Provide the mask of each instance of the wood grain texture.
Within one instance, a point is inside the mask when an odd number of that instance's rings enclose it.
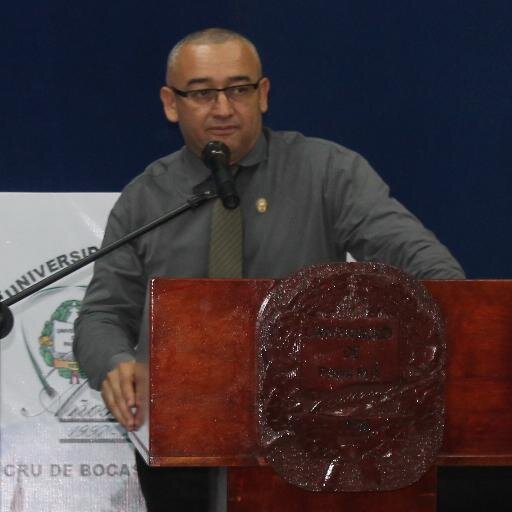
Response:
[[[151,413],[149,453],[152,465],[229,465],[229,511],[234,512],[312,510],[364,512],[405,511],[434,512],[436,504],[436,468],[432,468],[418,483],[403,489],[378,493],[312,493],[289,485],[276,475],[260,456],[255,415],[255,368],[254,325],[260,305],[275,281],[269,280],[175,280],[161,279],[155,283],[152,301],[152,330],[150,368],[149,406]],[[448,354],[447,378],[445,390],[447,414],[443,448],[438,458],[438,465],[512,465],[512,281],[469,281],[424,281],[426,286],[440,305],[444,317]]]
[[[222,465],[255,464],[258,451],[254,405],[255,378],[254,328],[258,309],[272,282],[263,280],[160,280],[154,284],[152,302],[152,333],[150,357],[149,412],[151,420],[149,453],[152,465]]]
[[[487,465],[508,465],[512,463],[512,281],[470,280],[464,281],[428,281],[424,283],[440,305],[445,321],[445,329],[448,346],[448,362],[446,388],[446,422],[444,443],[438,464]]]

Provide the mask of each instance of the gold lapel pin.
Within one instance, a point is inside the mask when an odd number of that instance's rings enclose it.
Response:
[[[264,213],[267,211],[268,207],[268,203],[266,199],[264,198],[258,198],[256,201],[256,209],[258,213]]]

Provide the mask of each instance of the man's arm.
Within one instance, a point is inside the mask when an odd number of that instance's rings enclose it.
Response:
[[[462,268],[449,251],[411,212],[389,195],[389,188],[362,157],[355,155],[347,169],[330,173],[329,178],[330,182],[326,188],[328,203],[333,206],[330,215],[333,220],[335,231],[342,234],[339,239],[345,247],[339,249],[348,250],[358,261],[377,261],[395,266],[420,279],[456,279],[465,277]]]
[[[79,317],[75,323],[75,335],[73,349],[78,363],[88,376],[90,385],[95,389],[101,389],[102,396],[108,408],[122,425],[129,430],[135,427],[134,411],[137,404],[134,374],[134,349],[138,339],[140,321],[144,305],[147,280],[141,263],[132,244],[126,244],[96,262],[94,274],[83,301]],[[118,201],[111,212],[103,241],[103,246],[118,239],[130,230],[122,202]]]

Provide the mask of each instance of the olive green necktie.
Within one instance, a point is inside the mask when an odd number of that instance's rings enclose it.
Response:
[[[240,205],[237,209],[226,209],[223,205],[221,199],[217,198],[214,202],[211,221],[208,276],[212,278],[242,278],[243,239],[242,216]],[[209,484],[210,492],[210,507],[215,510],[225,510],[227,506],[227,468],[211,468]]]
[[[241,208],[231,209],[226,209],[223,205],[221,200],[218,197],[214,202],[211,222],[209,260],[208,276],[214,278],[242,278],[243,238],[242,217]]]

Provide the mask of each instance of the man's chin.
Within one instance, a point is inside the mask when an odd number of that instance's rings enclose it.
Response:
[[[208,130],[207,133],[212,137],[217,137],[222,139],[235,136],[239,131],[239,127],[234,127],[218,128],[213,128]]]
[[[238,130],[231,133],[207,131],[207,138],[204,142],[203,148],[208,142],[216,140],[222,142],[227,145],[230,151],[231,155],[230,163],[232,164],[237,162],[243,158],[251,150],[252,145],[248,145],[246,140],[241,138]]]
[[[240,147],[240,141],[239,132],[236,130],[227,131],[217,130],[209,130],[208,133],[209,140],[207,141],[216,140],[220,141],[224,143],[230,148],[231,152],[233,152]]]
[[[239,153],[241,144],[240,140],[236,132],[232,133],[209,132],[209,137],[208,142],[215,140],[220,141],[227,145],[232,155]]]

